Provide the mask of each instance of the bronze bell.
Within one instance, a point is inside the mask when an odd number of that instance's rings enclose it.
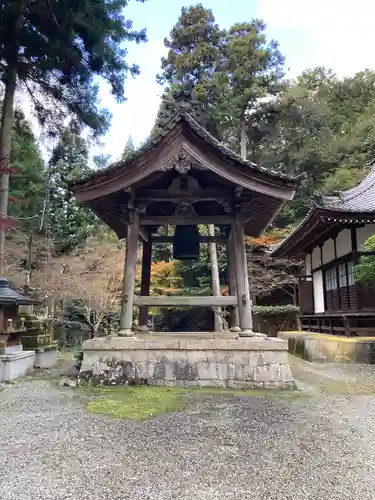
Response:
[[[199,259],[200,253],[200,249],[199,234],[198,227],[194,225],[177,225],[175,231],[173,239],[173,258],[177,260],[195,260]]]

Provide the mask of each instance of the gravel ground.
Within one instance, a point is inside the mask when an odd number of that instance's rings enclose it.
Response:
[[[197,395],[190,396],[186,411],[142,422],[118,421],[88,413],[73,391],[60,392],[45,378],[29,378],[7,387],[0,392],[0,499],[24,500],[101,499],[119,500],[132,499],[178,500],[245,499],[257,500],[310,499],[375,499],[375,376],[372,367],[314,365],[293,359],[292,367],[304,391],[301,397],[293,400]],[[366,382],[367,394],[357,394],[354,386],[358,380]],[[348,380],[353,389],[341,395],[337,385],[347,386]]]

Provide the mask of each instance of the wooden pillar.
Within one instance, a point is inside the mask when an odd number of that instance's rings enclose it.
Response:
[[[220,282],[218,264],[216,243],[212,242],[208,243],[210,257],[211,267],[212,289],[213,296],[221,296],[220,287]],[[221,332],[223,329],[223,324],[222,319],[220,313],[222,308],[216,307],[213,308],[214,314],[214,322],[215,332]],[[209,236],[215,236],[214,224],[210,224],[208,227],[208,232]]]
[[[148,241],[143,241],[142,262],[141,283],[140,296],[149,296],[150,294],[151,271],[152,257],[152,245],[151,234],[149,234]],[[140,331],[148,331],[149,310],[149,306],[141,306],[139,314],[139,327],[138,327]]]
[[[235,257],[235,253],[233,236],[233,232],[231,230],[227,243],[227,251],[228,273],[228,277],[229,295],[233,296],[237,296],[236,276]],[[230,316],[230,331],[236,332],[240,332],[239,321],[238,305],[232,309]]]
[[[135,213],[131,222],[128,224],[127,229],[126,248],[124,270],[123,287],[120,318],[120,329],[118,333],[121,336],[133,336],[132,326],[133,316],[133,305],[136,273],[137,253],[139,218],[138,214]]]
[[[243,224],[239,219],[235,219],[232,225],[232,230],[234,242],[234,250],[236,274],[237,292],[238,300],[239,304],[238,308],[239,314],[239,320],[241,331],[239,334],[240,337],[264,337],[265,335],[253,332],[252,307],[250,296],[249,285],[247,262],[244,229]]]

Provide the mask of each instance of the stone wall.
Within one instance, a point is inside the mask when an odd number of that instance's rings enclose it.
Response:
[[[146,383],[151,385],[193,387],[264,388],[294,388],[294,381],[288,365],[287,342],[278,339],[185,339],[181,336],[175,339],[153,338],[150,334],[149,339],[111,337],[89,340],[84,343],[84,356],[79,378],[94,384],[138,384]]]
[[[289,352],[306,360],[313,362],[361,363],[368,364],[375,364],[375,338],[367,337],[347,337],[309,332],[279,332],[279,337],[288,341]]]

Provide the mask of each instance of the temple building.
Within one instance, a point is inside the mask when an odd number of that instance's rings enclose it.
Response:
[[[257,237],[264,232],[286,202],[294,197],[297,186],[297,180],[267,170],[245,160],[225,147],[204,129],[191,115],[182,110],[171,119],[161,134],[130,157],[75,183],[72,188],[76,199],[89,207],[121,238],[126,238],[126,249],[119,336],[85,342],[82,371],[90,372],[93,378],[98,377],[121,379],[137,378],[168,385],[213,385],[250,387],[263,384],[290,385],[292,381],[286,356],[287,344],[279,339],[270,340],[253,330],[251,302],[245,244],[245,235]],[[161,241],[173,243],[174,258],[181,260],[199,259],[200,244],[221,241],[227,244],[229,284],[229,296],[195,296],[150,296],[150,277],[152,244]],[[231,332],[188,335],[168,333],[158,335],[147,331],[148,307],[207,307],[229,309]],[[141,294],[135,297],[135,281],[138,241],[143,244],[142,261]],[[217,228],[207,236],[201,236],[197,227],[201,225],[213,225]],[[140,325],[134,331],[134,306],[140,306]],[[175,227],[174,236],[163,236],[158,229],[166,226]]]
[[[299,289],[302,330],[325,333],[353,335],[375,335],[375,285],[357,283],[355,276],[355,265],[365,251],[364,244],[369,237],[375,234],[375,162],[368,176],[357,186],[346,191],[340,192],[337,196],[325,197],[321,205],[313,207],[306,217],[290,235],[273,251],[273,256],[281,258],[304,258],[304,272],[300,279]]]

